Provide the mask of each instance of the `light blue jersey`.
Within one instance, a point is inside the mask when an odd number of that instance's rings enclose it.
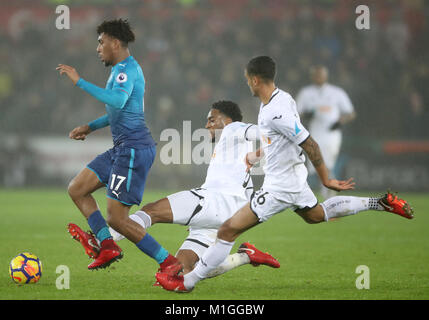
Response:
[[[92,95],[99,100],[105,103],[107,114],[89,123],[90,129],[95,130],[110,125],[114,144],[116,146],[122,146],[134,148],[139,148],[156,145],[145,122],[144,113],[144,102],[145,80],[141,67],[133,57],[130,56],[113,66],[104,90],[88,82],[81,78],[77,83],[78,86]]]

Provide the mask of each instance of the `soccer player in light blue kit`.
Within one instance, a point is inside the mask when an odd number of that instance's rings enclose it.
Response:
[[[75,85],[105,104],[106,114],[101,117],[71,131],[69,137],[76,140],[84,140],[93,131],[110,125],[113,141],[113,147],[90,162],[69,184],[68,193],[78,208],[87,219],[90,227],[100,244],[92,244],[88,238],[88,234],[72,223],[67,226],[70,234],[84,246],[86,252],[95,259],[87,268],[92,269],[104,268],[123,256],[122,250],[113,240],[108,228],[108,224],[114,229],[136,244],[139,249],[153,258],[159,263],[162,268],[178,263],[177,259],[171,255],[162,247],[138,224],[128,217],[129,210],[132,205],[139,205],[143,195],[146,178],[156,154],[155,143],[146,125],[144,117],[144,100],[145,80],[140,64],[129,54],[128,43],[134,41],[135,37],[127,20],[118,19],[104,22],[97,28],[98,38],[97,52],[105,66],[112,66],[111,74],[104,89],[82,79],[73,67],[59,63],[57,69],[62,74],[66,74]],[[107,187],[107,223],[101,213],[92,193],[102,187]]]

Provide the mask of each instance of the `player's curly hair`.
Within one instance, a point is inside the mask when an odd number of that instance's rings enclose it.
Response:
[[[226,101],[222,100],[216,102],[212,104],[212,109],[216,109],[217,110],[226,116],[232,119],[233,122],[238,121],[242,121],[243,118],[242,113],[238,105],[235,103],[231,101]]]
[[[276,73],[276,66],[275,62],[271,57],[267,56],[259,56],[254,58],[249,61],[246,67],[247,74],[250,76],[258,76],[263,79],[270,81],[274,81]]]
[[[108,35],[121,41],[122,47],[127,47],[129,42],[133,42],[135,40],[135,36],[133,32],[127,19],[115,19],[113,20],[106,20],[101,23],[97,28],[97,33],[99,34],[104,33]]]

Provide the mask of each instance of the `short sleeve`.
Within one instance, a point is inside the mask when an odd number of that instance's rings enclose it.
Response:
[[[277,131],[282,134],[291,141],[298,145],[299,145],[303,142],[309,137],[309,133],[305,127],[301,123],[299,115],[293,110],[296,108],[291,108],[276,106],[271,115],[271,119],[269,119],[271,127]]]
[[[231,126],[227,126],[222,130],[231,130],[231,134],[241,140],[250,141],[255,141],[260,139],[259,130],[258,126],[254,124],[244,123],[240,123],[236,122]]]
[[[248,124],[244,132],[244,139],[247,141],[256,141],[260,139],[260,135],[258,126],[254,124]]]

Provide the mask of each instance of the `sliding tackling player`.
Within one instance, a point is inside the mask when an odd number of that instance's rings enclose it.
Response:
[[[176,256],[182,265],[174,264],[165,268],[160,267],[161,271],[175,275],[183,269],[184,273],[190,272],[209,246],[213,245],[216,238],[217,230],[221,224],[247,203],[253,191],[253,186],[250,174],[246,171],[245,156],[253,148],[252,141],[260,140],[257,125],[243,123],[240,109],[235,103],[228,101],[220,101],[213,104],[207,118],[206,127],[209,131],[213,142],[217,141],[207,172],[204,184],[199,188],[179,192],[157,201],[144,206],[130,217],[146,230],[151,226],[157,223],[171,223],[189,226],[189,234],[178,251]],[[216,276],[241,265],[250,263],[255,266],[263,264],[276,268],[280,267],[279,262],[267,253],[263,253],[253,245],[246,242],[239,247],[238,252],[227,257],[221,265],[210,273],[209,277]],[[83,232],[77,225],[81,234],[86,241],[82,242],[87,253],[97,254],[97,247],[92,245],[95,241],[90,233]],[[124,238],[120,233],[110,230],[114,240],[120,240]]]
[[[266,161],[264,167],[265,177],[261,189],[255,192],[249,202],[239,210],[219,228],[215,244],[207,249],[192,271],[184,275],[173,275],[161,272],[156,274],[157,280],[164,289],[179,292],[190,292],[198,282],[204,279],[224,261],[229,254],[238,236],[258,224],[266,221],[275,215],[287,209],[292,209],[308,223],[319,223],[335,218],[357,214],[362,211],[372,210],[392,212],[409,219],[413,219],[413,211],[407,202],[388,192],[384,197],[378,198],[343,196],[332,197],[319,204],[317,199],[307,183],[307,170],[305,166],[305,152],[314,166],[323,185],[330,189],[338,191],[354,189],[354,181],[350,179],[344,181],[331,178],[320,151],[318,145],[302,125],[299,117],[294,99],[286,92],[276,87],[274,80],[276,71],[274,60],[266,55],[251,59],[245,69],[245,77],[251,93],[261,101],[258,122],[259,131],[261,136],[262,151],[249,153],[246,157],[249,167],[258,161],[264,153]]]

